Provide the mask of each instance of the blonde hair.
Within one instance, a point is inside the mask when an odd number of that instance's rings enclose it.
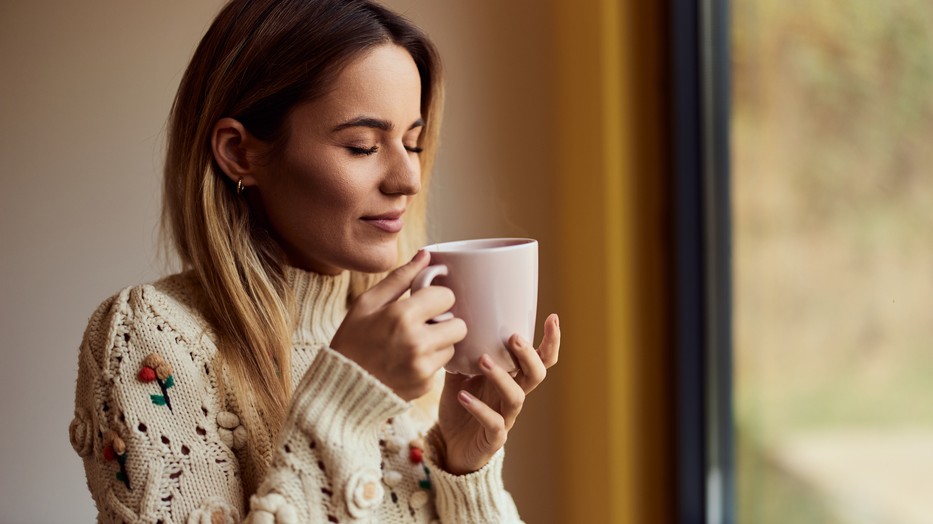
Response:
[[[287,414],[291,392],[290,367],[296,305],[285,278],[285,263],[282,251],[213,159],[210,140],[214,125],[222,117],[235,117],[255,136],[278,147],[286,141],[284,120],[293,106],[321,95],[349,61],[375,46],[391,42],[408,50],[417,65],[422,83],[422,116],[426,123],[421,137],[422,189],[406,210],[406,227],[399,239],[399,260],[408,259],[423,242],[427,189],[439,134],[443,90],[439,57],[431,41],[409,21],[377,4],[363,0],[232,0],[222,9],[199,44],[182,79],[171,110],[164,177],[162,231],[177,252],[185,269],[192,269],[204,290],[204,312],[218,340],[219,355],[230,374],[228,388],[247,422],[254,421],[250,431],[250,466],[256,470],[252,478],[261,478],[277,432]],[[382,275],[356,273],[351,276],[351,300],[381,279]]]

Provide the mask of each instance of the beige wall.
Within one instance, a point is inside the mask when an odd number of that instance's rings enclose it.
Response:
[[[123,286],[155,278],[162,272],[155,246],[163,124],[179,77],[195,44],[221,3],[215,0],[119,0],[0,2],[0,210],[0,268],[0,338],[3,342],[0,375],[0,522],[90,522],[94,513],[79,461],[67,442],[78,345],[86,320],[99,301]],[[437,40],[448,70],[448,103],[442,149],[433,193],[431,238],[441,240],[480,236],[529,235],[542,240],[540,319],[555,308],[553,234],[552,159],[548,2],[525,0],[505,2],[394,0],[388,3],[415,19]],[[556,493],[555,386],[552,380],[534,393],[509,442],[506,481],[528,522],[553,522],[560,496]]]

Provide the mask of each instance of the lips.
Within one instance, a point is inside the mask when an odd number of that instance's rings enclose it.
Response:
[[[404,210],[399,211],[394,211],[378,215],[362,217],[361,219],[370,225],[382,231],[389,233],[397,233],[402,230],[404,223],[402,217]]]

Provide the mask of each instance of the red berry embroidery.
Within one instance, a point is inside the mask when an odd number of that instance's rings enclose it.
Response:
[[[131,489],[130,481],[126,465],[127,456],[125,443],[114,431],[108,431],[104,437],[104,441],[105,445],[103,449],[104,458],[108,461],[116,461],[119,465],[119,471],[116,475],[116,479],[124,483],[127,489]]]
[[[149,367],[143,367],[140,371],[138,377],[141,382],[148,383],[154,381],[156,378],[156,374],[155,370]]]
[[[143,365],[138,374],[138,378],[141,382],[146,383],[157,382],[162,394],[150,394],[150,399],[154,404],[167,407],[172,412],[172,405],[167,391],[174,386],[174,380],[172,366],[159,355],[154,353],[147,356],[143,361]]]

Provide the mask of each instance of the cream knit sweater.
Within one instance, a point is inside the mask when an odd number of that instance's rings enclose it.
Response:
[[[92,316],[80,348],[75,415],[70,427],[71,444],[83,460],[88,484],[102,522],[218,524],[243,521],[252,523],[431,522],[520,522],[514,503],[501,482],[502,450],[481,471],[458,477],[441,470],[443,446],[435,431],[427,431],[411,414],[411,405],[350,360],[327,347],[346,312],[349,274],[330,277],[289,268],[286,275],[299,300],[299,326],[293,336],[292,375],[295,386],[290,413],[272,449],[253,449],[271,464],[262,477],[246,465],[244,446],[253,445],[248,432],[269,430],[241,419],[232,396],[221,391],[225,375],[210,328],[196,309],[200,287],[191,273],[173,275],[155,283],[128,288],[103,303]],[[246,493],[247,486],[259,486],[257,493]]]

